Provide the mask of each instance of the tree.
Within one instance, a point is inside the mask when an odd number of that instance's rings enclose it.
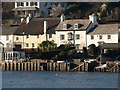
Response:
[[[64,10],[59,4],[58,6],[54,6],[51,10],[50,12],[50,16],[55,17],[57,17],[61,15],[62,13],[63,15]]]
[[[88,46],[88,54],[94,58],[96,58],[98,54],[98,49],[95,44],[92,44]]]
[[[46,40],[48,41],[44,41],[38,46],[39,50],[44,51],[51,51],[55,49],[56,49],[56,43],[55,45],[54,41],[50,41]]]

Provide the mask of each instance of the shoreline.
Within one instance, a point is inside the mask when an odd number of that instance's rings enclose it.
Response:
[[[64,62],[60,63],[54,62],[40,62],[36,61],[38,62],[2,62],[2,67],[1,65],[0,70],[5,71],[53,71],[58,72],[56,71],[65,72],[107,72],[120,73],[120,62],[107,62],[106,67],[97,66],[96,63],[91,63],[85,62],[77,63],[77,64],[73,62]],[[111,66],[113,63],[114,65],[111,68]]]

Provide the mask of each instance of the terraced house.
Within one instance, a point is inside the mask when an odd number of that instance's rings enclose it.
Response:
[[[87,46],[89,46],[91,44],[95,44],[97,46],[104,43],[118,43],[120,38],[119,29],[119,24],[98,24],[96,28],[92,31],[87,34]]]
[[[17,30],[15,31],[14,36],[14,43],[15,47],[21,48],[24,49],[29,49],[34,48],[34,49],[38,47],[38,46],[42,41],[46,41],[47,40],[56,42],[56,38],[55,29],[59,23],[60,21],[60,19],[58,18],[33,18],[30,22],[26,24],[26,23],[21,24]]]
[[[88,19],[78,19],[68,20],[60,19],[62,20],[58,26],[57,25],[56,32],[56,38],[57,46],[60,46],[62,44],[72,44],[76,46],[76,50],[77,48],[78,50],[84,48],[82,47],[87,47],[87,39],[86,35],[88,31],[89,33],[93,27],[94,28],[97,23],[96,21],[96,17],[93,16],[95,15],[90,15],[90,18]]]

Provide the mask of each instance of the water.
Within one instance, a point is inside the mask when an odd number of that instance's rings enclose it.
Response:
[[[118,74],[116,73],[107,73],[85,72],[30,72],[32,71],[28,72],[20,71],[21,72],[13,71],[3,71],[2,74],[2,87],[5,88],[117,88],[118,86]]]

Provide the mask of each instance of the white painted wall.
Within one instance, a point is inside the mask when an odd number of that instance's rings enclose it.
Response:
[[[8,35],[8,37],[10,39],[6,40],[7,36],[7,35],[0,35],[1,38],[0,41],[1,42],[3,43],[5,48],[7,48],[7,43],[9,43],[12,48],[11,44],[12,46],[13,44],[13,35]]]
[[[92,45],[90,44],[95,44],[96,46],[100,45],[97,43],[100,42],[104,41],[106,43],[118,43],[118,34],[100,34],[102,35],[102,39],[99,39],[99,35],[94,35],[94,39],[91,40],[91,35],[87,35],[87,46]],[[108,35],[111,35],[111,39],[108,39]]]
[[[74,31],[56,31],[56,40],[57,46],[60,46],[62,44],[67,44],[69,42],[68,39],[68,33],[71,32],[72,32],[73,35],[74,33],[74,37],[77,33],[78,34],[80,35],[80,39],[76,40],[76,36],[75,38],[75,43],[74,42],[73,40],[71,40],[72,44],[73,44],[77,45],[76,44],[80,44],[80,45],[79,49],[83,49],[81,48],[86,47],[86,31],[75,31],[75,34]],[[65,39],[64,40],[60,40],[60,35],[64,35],[65,37]]]
[[[43,35],[39,35],[39,38],[37,38],[37,35],[29,35],[29,38],[26,38],[26,35],[22,36],[18,35],[14,35],[14,43],[19,44],[21,44],[22,48],[37,48],[38,46],[41,42],[46,40],[46,36],[44,33]],[[49,35],[47,35],[49,41],[50,41],[54,40],[56,43],[56,35],[54,34],[52,34],[52,38],[49,38]],[[29,45],[29,47],[26,47],[27,42]],[[32,43],[34,43],[34,47],[32,47]],[[17,36],[19,39],[20,40],[16,40]]]

